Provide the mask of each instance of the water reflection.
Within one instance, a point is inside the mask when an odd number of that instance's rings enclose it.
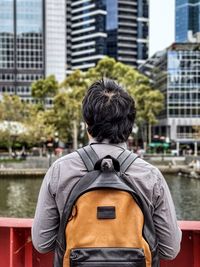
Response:
[[[167,176],[165,177],[170,189],[175,205],[177,216],[179,220],[200,220],[200,180],[187,178],[188,177],[176,176]]]
[[[0,179],[0,216],[13,217],[33,217],[38,194],[42,179]]]
[[[12,179],[0,179],[0,216],[9,217],[33,217],[37,200],[38,194],[42,179]],[[178,220],[200,220],[200,180],[191,179],[183,177],[177,176],[165,176],[165,177],[170,189],[175,204]]]

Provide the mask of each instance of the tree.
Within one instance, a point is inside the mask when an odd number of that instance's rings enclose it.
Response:
[[[135,97],[137,100],[137,112],[138,114],[137,119],[137,123],[140,125],[146,123],[148,128],[149,129],[145,132],[148,132],[148,142],[151,143],[151,126],[155,124],[157,121],[156,117],[162,109],[163,107],[163,95],[157,90],[152,90],[151,87],[141,86],[140,91],[139,89],[137,93],[136,91]]]
[[[21,139],[19,139],[23,142],[25,141],[29,146],[40,145],[42,141],[46,140],[50,137],[54,137],[55,129],[53,122],[50,119],[50,114],[52,114],[52,110],[48,110],[42,111],[44,110],[38,110],[36,106],[31,106],[30,109],[29,117],[25,123],[26,131],[22,136],[21,134]]]
[[[90,78],[92,82],[97,79],[103,78],[111,78],[115,80],[125,88],[135,100],[136,103],[137,113],[136,123],[140,126],[146,124],[147,124],[148,128],[148,136],[149,144],[151,141],[151,126],[157,122],[156,117],[163,108],[163,102],[164,98],[162,93],[158,90],[155,90],[151,85],[148,78],[142,74],[132,67],[124,64],[120,62],[116,62],[113,58],[105,57],[99,61],[96,67],[89,69],[87,73],[86,72],[86,77]]]
[[[146,77],[131,67],[120,62],[116,62],[114,58],[105,57],[99,61],[96,67],[92,68],[85,72],[78,70],[71,73],[62,83],[59,90],[57,90],[53,100],[53,107],[46,115],[46,122],[50,125],[52,124],[57,132],[59,132],[59,136],[63,141],[72,140],[75,149],[77,146],[77,137],[80,140],[81,129],[79,132],[79,137],[76,129],[81,128],[82,122],[81,108],[82,100],[85,94],[86,89],[95,81],[102,78],[111,78],[115,80],[125,88],[135,99],[137,110],[137,117],[136,122],[139,126],[148,125],[149,133],[149,143],[151,139],[150,128],[156,121],[156,116],[162,108],[163,98],[162,94],[158,90],[154,90],[151,86],[147,77]]]
[[[3,99],[0,103],[0,120],[3,121],[14,121],[23,122],[28,115],[27,108],[27,104],[22,102],[18,96],[14,95],[9,95],[5,94],[3,95]]]
[[[38,80],[33,83],[32,86],[32,96],[40,101],[40,108],[44,109],[45,107],[45,102],[48,97],[54,97],[58,91],[59,85],[54,75],[51,75],[47,77],[48,78]]]
[[[3,147],[7,148],[10,155],[12,154],[13,140],[14,142],[13,137],[10,132],[9,129],[0,129],[0,141],[1,147]]]
[[[19,97],[15,95],[11,95],[4,94],[3,99],[0,103],[0,132],[1,140],[6,146],[7,147],[10,154],[12,153],[12,148],[19,139],[25,130],[24,123],[28,116],[29,116],[28,107],[26,103],[22,103]]]
[[[107,77],[108,78],[114,78],[113,75],[113,71],[116,64],[116,60],[113,58],[107,57],[107,56],[102,59],[98,61],[98,63],[94,69],[97,74],[98,72],[99,78]]]
[[[37,106],[25,103],[22,102],[19,97],[15,95],[11,96],[5,94],[1,103],[0,101],[0,136],[1,144],[7,147],[10,154],[12,154],[12,149],[15,145],[17,143],[25,144],[31,146],[36,145],[41,143],[41,137],[47,138],[54,135],[55,129],[49,115],[50,111],[48,110],[38,110]]]
[[[54,113],[56,116],[55,126],[58,132],[60,137],[65,140],[69,140],[73,139],[73,146],[75,150],[77,147],[77,138],[78,140],[77,128],[79,127],[82,120],[81,113],[81,107],[83,96],[84,98],[85,91],[88,86],[88,82],[89,82],[85,76],[85,73],[81,72],[80,70],[76,70],[71,74],[67,77],[61,85],[62,88],[59,93],[55,96],[54,101]]]

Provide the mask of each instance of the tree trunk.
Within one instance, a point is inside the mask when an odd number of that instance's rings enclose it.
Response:
[[[152,143],[151,142],[152,137],[151,134],[151,123],[149,123],[148,126],[148,144]]]
[[[8,148],[9,156],[12,157],[12,146],[10,145],[8,145]]]
[[[73,148],[75,151],[78,147],[77,134],[77,123],[75,119],[73,122]]]
[[[147,125],[145,124],[141,126],[141,130],[143,143],[143,148],[146,152],[147,148]]]

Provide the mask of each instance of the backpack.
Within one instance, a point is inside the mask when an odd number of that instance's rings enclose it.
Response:
[[[100,160],[91,145],[77,150],[78,153],[86,167],[88,172],[82,177],[78,181],[72,189],[64,207],[57,238],[54,259],[54,267],[154,267],[158,267],[159,263],[158,248],[154,226],[151,213],[146,202],[138,190],[125,174],[125,172],[138,156],[125,149],[116,159],[109,155]]]

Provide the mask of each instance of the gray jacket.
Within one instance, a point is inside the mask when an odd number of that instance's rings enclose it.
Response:
[[[32,229],[32,239],[34,247],[40,252],[43,253],[48,252],[55,249],[55,241],[57,236],[60,220],[65,202],[73,186],[87,171],[80,157],[76,151],[57,160],[50,168],[44,178],[40,191]],[[159,247],[159,257],[165,259],[174,259],[180,250],[181,232],[177,224],[176,216],[173,202],[166,182],[159,170],[150,164],[139,158],[126,170],[126,174],[136,186],[148,203],[153,219],[157,235]],[[111,155],[116,158],[126,147],[126,143],[116,145],[112,145],[104,143],[92,143],[92,147],[100,158],[101,158],[107,155]]]

